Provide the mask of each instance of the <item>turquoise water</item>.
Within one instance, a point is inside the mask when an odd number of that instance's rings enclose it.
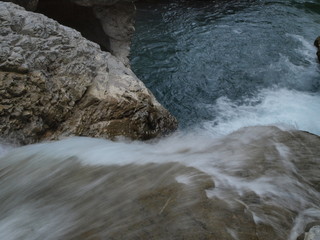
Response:
[[[319,67],[313,42],[320,33],[320,1],[272,1],[268,0],[252,1],[233,0],[235,1],[197,1],[193,3],[186,1],[170,1],[159,3],[137,3],[136,33],[133,40],[131,58],[132,69],[154,94],[161,103],[178,118],[181,130],[204,128],[213,134],[226,134],[244,126],[261,125],[270,125],[287,126],[320,134],[320,97],[319,93],[320,87]]]

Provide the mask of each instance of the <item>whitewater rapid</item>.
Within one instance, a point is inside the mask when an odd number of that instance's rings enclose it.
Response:
[[[10,240],[105,239],[158,239],[289,240],[296,240],[308,224],[320,221],[320,137],[320,124],[319,65],[312,42],[319,33],[319,3],[315,1],[249,1],[231,0],[217,2],[199,1],[195,4],[182,1],[174,1],[154,3],[138,3],[137,34],[133,40],[132,59],[132,68],[158,98],[180,121],[180,129],[168,136],[146,142],[132,141],[125,139],[113,141],[83,137],[75,137],[21,147],[10,145],[2,138],[0,146],[0,239]]]
[[[0,212],[1,216],[0,227],[0,239],[44,239],[71,239],[84,231],[88,231],[108,219],[113,223],[99,232],[98,236],[104,238],[115,235],[120,239],[129,239],[131,231],[123,238],[118,235],[124,229],[130,229],[141,217],[138,212],[133,217],[134,202],[149,191],[177,184],[191,190],[189,194],[202,193],[194,200],[185,198],[183,203],[177,204],[178,209],[172,211],[179,215],[188,209],[192,209],[194,203],[203,193],[207,201],[223,201],[226,205],[220,208],[224,211],[237,211],[238,207],[246,209],[243,214],[251,218],[252,224],[269,226],[274,234],[274,239],[284,239],[295,240],[307,223],[319,220],[320,212],[319,205],[320,193],[315,184],[319,180],[318,169],[320,158],[319,137],[306,133],[264,126],[244,128],[224,137],[213,137],[205,132],[193,134],[176,133],[169,137],[148,143],[124,141],[114,142],[106,140],[80,137],[67,139],[49,143],[43,143],[7,150],[0,160]],[[102,212],[95,212],[91,222],[86,222],[86,213],[96,205],[104,207]],[[164,227],[160,224],[134,228],[139,237],[140,231],[151,231],[152,227]],[[243,239],[236,230],[229,227],[220,231],[231,230],[231,239]],[[164,201],[157,211],[162,213],[169,203]],[[176,223],[175,228],[182,227],[184,223]],[[190,221],[180,216],[180,221]],[[207,187],[201,190],[197,189],[202,185]],[[229,222],[228,218],[219,220]],[[214,209],[211,215],[215,216]]]

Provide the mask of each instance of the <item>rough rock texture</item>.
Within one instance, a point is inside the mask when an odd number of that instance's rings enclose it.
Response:
[[[135,30],[134,26],[135,8],[134,4],[131,2],[129,3],[118,3],[110,7],[94,7],[94,11],[97,17],[100,21],[105,33],[109,38],[110,52],[115,56],[127,66],[129,65],[128,54],[129,56],[130,50],[131,39]]]
[[[313,227],[312,227],[306,235],[305,238],[305,240],[320,240],[320,226],[318,225]]]
[[[62,24],[70,27],[76,29],[81,32],[84,37],[97,43],[101,46],[103,50],[108,51],[115,56],[127,66],[129,66],[128,56],[130,51],[130,47],[131,39],[135,29],[134,27],[135,7],[132,2],[100,1],[87,1],[84,3],[81,1],[73,1],[66,0],[62,1],[48,0],[43,0],[39,2],[37,11],[46,15]]]
[[[317,55],[317,56],[320,62],[320,36],[318,37],[317,38],[314,43],[314,45],[318,48]]]
[[[40,9],[37,9],[38,0],[6,0],[9,2],[13,2],[24,7],[28,10],[37,10],[67,26],[69,26],[78,30],[88,39],[98,43],[105,50],[109,51],[127,66],[129,66],[129,58],[131,39],[135,30],[134,26],[135,10],[136,10],[133,1],[119,0],[65,0],[61,1],[51,0],[44,0],[40,1]],[[71,5],[77,5],[87,7],[78,11]],[[78,21],[80,17],[84,21]],[[92,12],[95,16],[91,16]]]
[[[101,49],[105,51],[111,52],[110,46],[110,42],[109,38],[105,32],[99,19],[95,15],[94,11],[92,7],[87,7],[81,6],[67,0],[63,1],[48,0],[44,0],[39,2],[36,12],[46,15],[48,17],[57,21],[61,24],[72,28],[80,32],[83,37],[100,45]]]
[[[117,136],[124,136],[135,139],[148,139],[175,129],[177,124],[175,119],[160,105],[137,77],[116,58],[109,53],[100,51],[98,45],[85,39],[76,31],[58,24],[57,22],[39,14],[27,12],[22,8],[11,3],[0,2],[0,80],[0,114],[1,118],[0,129],[2,137],[13,140],[23,144],[35,142],[44,139],[51,139],[63,135],[76,135],[113,138]]]

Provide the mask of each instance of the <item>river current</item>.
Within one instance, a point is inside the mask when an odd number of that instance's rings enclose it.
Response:
[[[156,3],[137,3],[136,33],[132,43],[131,60],[132,69],[165,107],[177,117],[180,126],[178,131],[169,136],[147,142],[120,140],[116,141],[79,137],[19,147],[5,144],[5,138],[0,146],[0,239],[10,240],[105,239],[165,239],[282,240],[296,240],[308,224],[320,221],[320,137],[320,74],[320,67],[313,42],[320,33],[320,2],[313,0],[279,1],[261,0],[232,0],[228,1],[164,1]]]
[[[136,32],[132,48],[132,67],[136,74],[152,91],[160,102],[170,110],[178,119],[182,129],[200,127],[214,134],[227,134],[244,126],[261,125],[288,125],[292,127],[320,134],[320,110],[320,99],[319,92],[320,88],[319,65],[316,58],[313,42],[319,34],[319,1],[265,1],[229,0],[231,1],[196,1],[192,3],[185,1],[177,1],[155,4],[138,4]]]

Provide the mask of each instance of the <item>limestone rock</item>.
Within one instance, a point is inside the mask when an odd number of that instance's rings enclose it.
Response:
[[[133,2],[115,1],[71,1],[67,0],[61,1],[48,0],[46,1],[40,1],[38,6],[37,11],[44,14],[49,17],[56,20],[60,23],[80,31],[84,37],[99,44],[103,50],[109,51],[127,66],[129,66],[129,60],[128,58],[130,50],[131,39],[134,32],[135,6]],[[71,11],[73,15],[69,15]]]
[[[318,225],[313,227],[312,227],[306,235],[305,238],[305,240],[320,240],[320,226]]]
[[[107,52],[102,52],[98,45],[83,38],[79,32],[64,26],[40,14],[25,11],[23,8],[11,3],[0,2],[0,112],[1,120],[0,125],[1,137],[25,144],[45,139],[54,139],[60,136],[75,135],[113,138],[117,136],[123,136],[135,139],[148,139],[176,129],[177,124],[175,118],[171,116],[167,110],[162,107],[139,79],[116,58]]]
[[[132,36],[135,30],[134,26],[135,8],[134,4],[132,3],[118,3],[110,7],[94,7],[94,11],[96,16],[100,21],[105,33],[109,38],[110,49],[111,53],[124,63],[128,67],[129,63],[128,57],[130,52],[130,45]]]

